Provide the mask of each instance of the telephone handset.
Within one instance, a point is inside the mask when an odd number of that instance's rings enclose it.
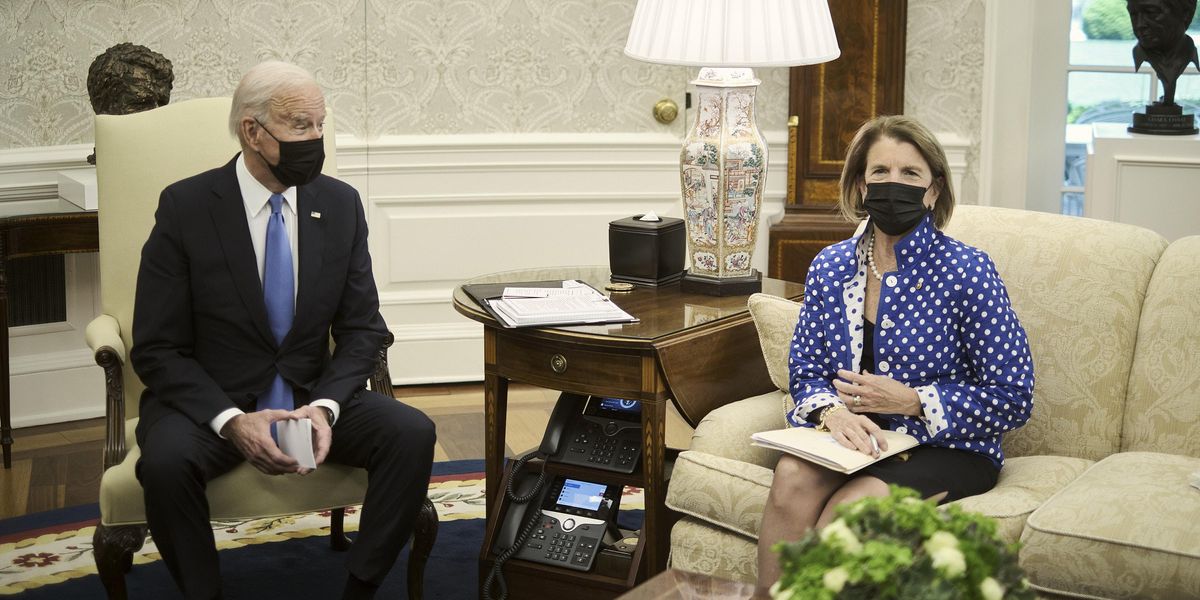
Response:
[[[614,522],[618,511],[623,485],[594,482],[558,475],[538,497],[527,503],[510,505],[494,545],[495,552],[524,560],[581,571],[590,571],[609,524]],[[534,475],[525,475],[520,488],[524,491],[533,489]],[[525,528],[531,528],[526,535]]]
[[[558,454],[564,435],[570,427],[575,415],[581,413],[585,407],[588,399],[587,397],[563,392],[560,396],[553,410],[547,425],[542,442],[538,451],[547,458]]]

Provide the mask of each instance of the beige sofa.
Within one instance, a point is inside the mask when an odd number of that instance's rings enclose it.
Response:
[[[1006,462],[995,490],[959,501],[964,508],[995,517],[1006,540],[1021,541],[1020,559],[1032,584],[1043,594],[1113,598],[1200,598],[1200,490],[1188,485],[1189,474],[1200,469],[1200,235],[1169,243],[1156,233],[1130,225],[1008,209],[964,206],[957,208],[947,233],[988,252],[998,267],[1031,344],[1036,370],[1034,413],[1027,426],[1005,437]],[[710,413],[697,428],[689,449],[678,457],[669,486],[667,505],[684,514],[671,533],[671,562],[674,567],[744,581],[754,580],[756,537],[777,454],[748,444],[750,433],[784,426],[784,410],[792,405],[784,392],[778,391],[729,404]],[[758,294],[749,300],[772,378],[781,391],[787,386],[786,355],[799,306],[792,302]]]

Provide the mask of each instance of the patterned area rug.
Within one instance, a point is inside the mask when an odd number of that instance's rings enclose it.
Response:
[[[345,554],[331,551],[328,544],[328,511],[257,520],[213,523],[215,537],[221,553],[223,586],[227,598],[251,598],[338,597],[345,575],[343,564]],[[93,504],[0,521],[0,595],[28,598],[105,598],[93,561],[91,540],[98,518],[98,507]],[[426,569],[425,584],[426,597],[453,599],[475,597],[477,586],[477,558],[483,535],[484,488],[482,460],[435,463],[429,494],[440,516],[439,535]],[[131,598],[166,598],[179,597],[151,538],[134,557],[134,567],[126,577]],[[379,597],[406,597],[405,569],[407,549],[382,587]],[[622,509],[643,509],[640,489],[626,488]],[[348,532],[357,532],[358,507],[347,508],[345,527]]]

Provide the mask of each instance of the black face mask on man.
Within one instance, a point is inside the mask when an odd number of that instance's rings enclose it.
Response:
[[[871,219],[872,223],[885,233],[893,236],[903,234],[915,227],[929,210],[922,201],[928,188],[910,185],[897,182],[883,182],[881,183],[868,183],[864,202],[864,206]]]
[[[325,156],[323,141],[323,137],[309,140],[295,141],[281,141],[275,136],[259,121],[255,119],[261,128],[277,142],[280,154],[278,164],[272,165],[263,158],[272,174],[281,184],[290,187],[307,184],[314,180],[319,174],[322,168]]]

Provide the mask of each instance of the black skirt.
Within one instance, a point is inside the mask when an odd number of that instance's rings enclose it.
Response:
[[[930,446],[919,446],[863,468],[858,474],[875,477],[885,482],[915,489],[924,499],[945,492],[949,492],[941,502],[947,502],[983,493],[993,488],[998,480],[999,471],[989,459],[975,452]]]

